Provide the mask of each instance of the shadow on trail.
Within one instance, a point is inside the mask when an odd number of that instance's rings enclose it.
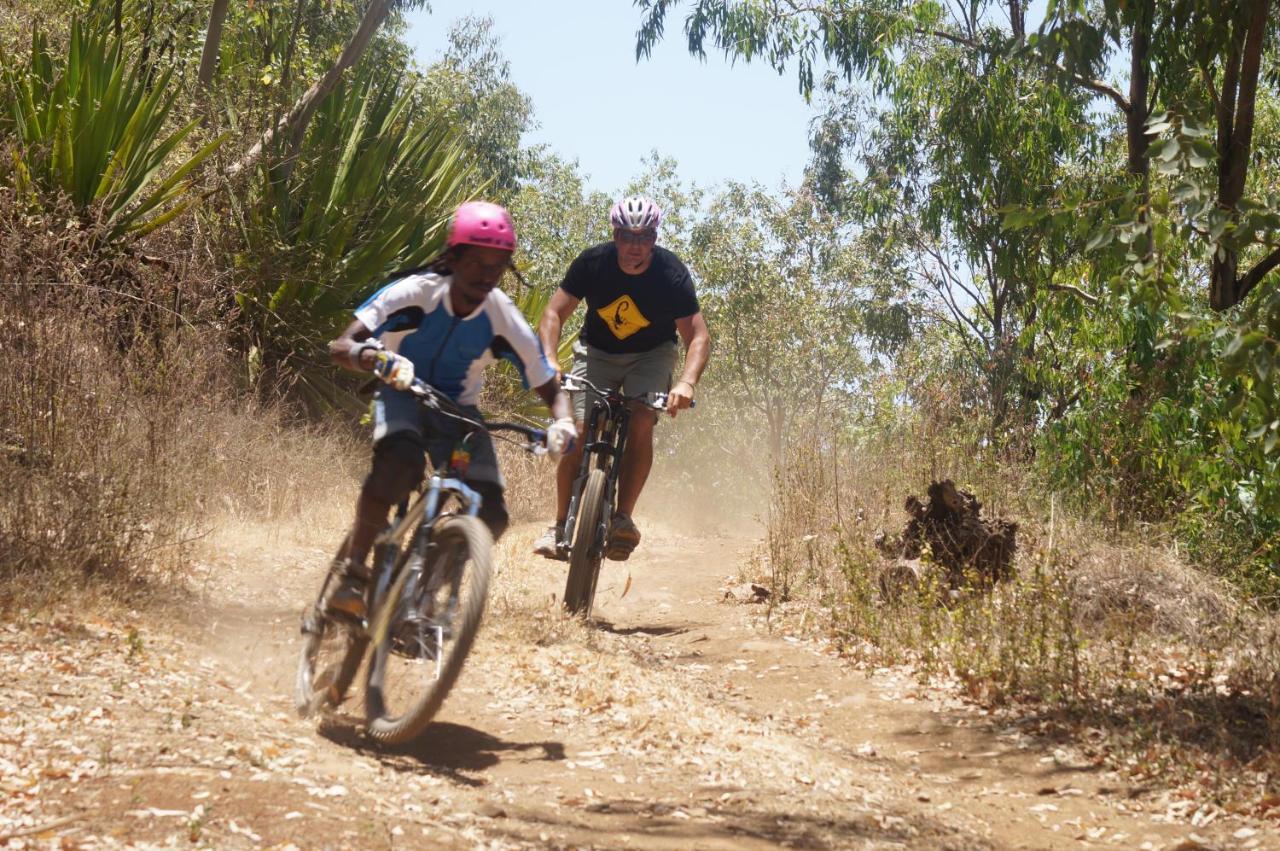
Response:
[[[1050,707],[1015,718],[974,725],[966,715],[937,714],[929,730],[903,728],[893,734],[903,744],[918,742],[927,737],[940,737],[954,745],[948,752],[936,751],[922,757],[931,770],[984,770],[1019,775],[1048,783],[1066,776],[1099,775],[1107,766],[1103,759],[1076,765],[1052,763],[1024,764],[1029,754],[1043,753],[1058,745],[1077,745],[1091,731],[1102,736],[1092,740],[1095,746],[1120,744],[1122,751],[1138,753],[1153,745],[1176,748],[1208,762],[1225,766],[1275,763],[1280,749],[1280,724],[1268,695],[1233,692],[1219,693],[1209,687],[1171,692],[1135,692],[1111,699],[1106,706],[1095,703]],[[1012,744],[1006,734],[1014,728],[1033,742],[1029,750]]]
[[[519,742],[507,741],[472,727],[445,722],[433,723],[416,739],[408,744],[396,746],[382,745],[364,734],[353,719],[337,716],[326,720],[318,730],[320,735],[332,742],[366,757],[373,759],[394,770],[409,773],[428,773],[445,777],[461,785],[479,787],[487,784],[487,779],[470,776],[464,772],[481,772],[499,763],[503,753],[533,752],[526,760],[557,762],[565,758],[564,744],[555,741]]]
[[[668,802],[627,798],[597,800],[575,811],[520,812],[519,823],[536,822],[565,833],[570,843],[612,848],[619,833],[643,833],[650,847],[688,848],[707,842],[735,844],[750,840],[788,848],[817,849],[847,848],[856,843],[884,844],[899,848],[946,848],[985,849],[994,847],[990,842],[966,836],[958,846],[955,842],[962,837],[954,828],[918,813],[867,811],[824,815],[769,808],[750,798],[726,802],[702,808]],[[512,823],[505,832],[513,838],[521,838],[521,831]]]
[[[1031,717],[1027,721],[1058,730],[1074,730],[1084,726],[1097,726],[1135,750],[1151,743],[1171,744],[1211,759],[1240,764],[1276,764],[1280,757],[1280,720],[1273,695],[1234,691],[1220,694],[1213,683],[1199,687],[1165,692],[1136,692],[1114,699],[1106,707],[1059,708]]]
[[[596,618],[591,621],[592,625],[604,632],[621,636],[629,636],[638,634],[659,637],[679,635],[704,626],[705,624],[691,623],[683,623],[648,625],[619,626],[607,620]]]

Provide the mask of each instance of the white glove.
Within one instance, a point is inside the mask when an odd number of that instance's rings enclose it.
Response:
[[[415,376],[413,363],[408,359],[393,352],[383,351],[377,354],[373,371],[385,382],[402,391],[406,390],[412,385]]]
[[[548,452],[555,458],[573,450],[577,438],[577,432],[573,419],[565,417],[557,420],[548,427],[546,442]]]

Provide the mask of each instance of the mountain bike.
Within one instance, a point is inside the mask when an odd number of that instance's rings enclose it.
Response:
[[[329,597],[343,580],[338,570],[329,569],[316,601],[303,613],[303,644],[295,687],[295,705],[301,717],[341,705],[367,654],[364,707],[369,735],[386,744],[400,744],[413,739],[425,729],[456,681],[479,628],[492,569],[492,536],[478,516],[483,498],[463,482],[460,470],[469,455],[469,441],[481,429],[535,454],[546,453],[546,431],[510,421],[487,423],[468,417],[456,404],[426,383],[416,379],[410,390],[424,407],[466,425],[448,463],[432,473],[415,496],[398,506],[393,523],[374,541],[371,581],[366,582],[366,617],[362,620],[326,611]],[[523,435],[525,442],[499,437],[500,431]]]
[[[600,388],[581,376],[569,375],[564,378],[564,388],[571,392],[588,392],[592,398],[581,438],[583,448],[581,464],[573,485],[563,533],[568,549],[569,570],[564,593],[564,606],[571,613],[590,617],[601,564],[605,551],[609,524],[616,509],[617,485],[630,422],[632,404],[637,403],[656,412],[665,411],[668,393],[625,395],[616,390]]]

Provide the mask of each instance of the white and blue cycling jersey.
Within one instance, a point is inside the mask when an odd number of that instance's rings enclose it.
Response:
[[[429,273],[409,275],[382,288],[356,310],[354,316],[390,349],[414,362],[415,375],[463,405],[475,406],[482,388],[484,367],[502,358],[516,364],[527,386],[537,387],[551,380],[556,373],[543,352],[541,344],[518,309],[506,294],[495,288],[480,306],[466,316],[455,315],[448,297],[452,276]]]

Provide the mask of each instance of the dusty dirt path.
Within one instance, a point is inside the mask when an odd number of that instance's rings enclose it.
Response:
[[[352,716],[338,716],[321,727],[293,719],[289,695],[296,652],[298,612],[317,584],[325,555],[251,528],[223,528],[214,542],[191,615],[159,625],[151,613],[132,624],[73,617],[8,625],[0,635],[6,698],[0,705],[0,847],[347,847],[752,849],[757,848],[1280,848],[1275,829],[1209,812],[1193,817],[1189,802],[1138,788],[1074,760],[1070,746],[1033,739],[941,694],[921,691],[905,671],[858,672],[843,664],[820,643],[768,631],[760,607],[723,602],[722,586],[746,559],[750,539],[722,536],[692,537],[650,524],[644,546],[627,565],[607,565],[592,629],[561,618],[552,599],[562,588],[563,566],[524,557],[536,528],[518,527],[503,541],[485,632],[438,721],[411,749],[372,748]]]

